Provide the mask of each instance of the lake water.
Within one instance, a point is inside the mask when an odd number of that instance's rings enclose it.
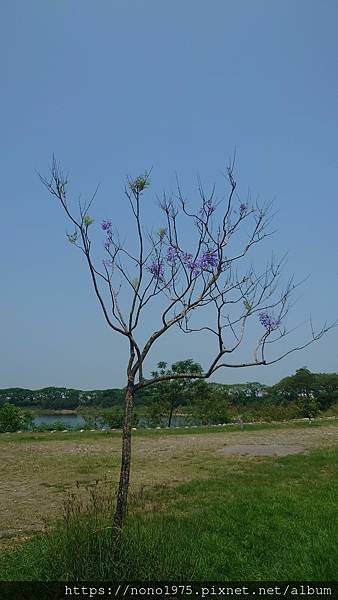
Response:
[[[36,415],[33,420],[34,425],[46,424],[50,425],[56,422],[61,422],[65,424],[65,427],[76,427],[85,425],[85,421],[81,415],[73,414],[69,414],[65,415],[61,414],[44,414],[40,415]]]
[[[86,423],[85,419],[80,414],[42,414],[34,416],[33,423],[36,425],[44,424],[51,425],[56,422],[62,422],[65,426],[65,428],[84,427]],[[179,416],[173,416],[172,421],[172,427],[182,427],[193,424],[197,424],[198,423],[192,423],[191,417]],[[149,426],[147,419],[144,417],[140,417],[139,420],[138,427],[144,428]],[[98,418],[97,421],[96,428],[106,428],[107,424],[102,420]],[[163,428],[167,426],[167,419],[164,419],[162,424]]]

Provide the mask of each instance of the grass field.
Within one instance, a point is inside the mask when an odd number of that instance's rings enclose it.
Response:
[[[17,434],[0,436],[1,467],[2,557],[0,564],[0,579],[135,579],[193,579],[197,580],[284,579],[333,580],[336,574],[338,559],[336,548],[338,533],[336,472],[338,432],[336,422],[288,426],[251,426],[241,432],[229,427],[204,429],[135,432],[131,503],[120,555],[113,560],[110,545],[110,521],[107,514],[107,498],[117,479],[120,454],[120,438],[118,434],[85,433],[81,434]],[[63,523],[54,526],[62,512],[62,502],[67,491],[84,500],[89,491],[92,504],[91,511],[75,510],[67,531]],[[31,534],[42,529],[46,517],[54,527],[48,534]],[[105,483],[96,485],[94,481],[109,477]],[[20,536],[31,538],[24,542]]]

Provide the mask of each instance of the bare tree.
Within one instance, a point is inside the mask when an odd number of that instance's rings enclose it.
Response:
[[[93,287],[107,323],[112,330],[125,338],[129,348],[122,442],[122,459],[113,529],[115,533],[121,531],[126,511],[130,475],[132,419],[135,392],[140,388],[168,380],[189,378],[206,379],[223,367],[240,368],[275,363],[294,351],[302,349],[321,337],[331,327],[326,324],[316,333],[311,325],[311,334],[306,342],[273,356],[269,353],[276,343],[289,333],[284,324],[289,307],[290,296],[295,287],[292,279],[282,288],[280,278],[283,261],[270,260],[259,273],[245,260],[252,248],[270,234],[271,206],[250,201],[242,202],[237,195],[233,161],[228,165],[226,175],[228,190],[224,199],[216,200],[215,186],[208,196],[199,181],[198,208],[190,208],[177,181],[177,193],[172,197],[163,196],[158,205],[165,223],[157,232],[146,233],[143,228],[141,199],[150,184],[149,172],[134,179],[127,179],[124,191],[129,202],[136,233],[136,248],[121,241],[119,233],[113,231],[111,219],[102,220],[101,227],[105,235],[105,257],[99,267],[93,256],[89,230],[94,221],[89,213],[95,194],[86,205],[79,204],[79,213],[75,215],[69,204],[69,179],[53,157],[50,178],[40,178],[51,194],[58,199],[75,231],[68,235],[68,240],[81,250],[87,263]],[[206,371],[198,373],[172,373],[146,378],[143,372],[145,362],[157,341],[174,326],[178,326],[182,333],[210,335],[214,342],[212,359]],[[230,362],[229,358],[246,340],[247,325],[249,321],[256,321],[258,333],[251,356],[245,361]],[[145,311],[150,308],[158,317],[157,327],[142,344],[138,333]],[[184,242],[189,226],[194,235],[195,243],[194,248],[187,248]],[[244,236],[240,244],[236,235],[244,230]],[[125,290],[122,303],[120,291]],[[240,274],[239,269],[242,265],[245,270]]]

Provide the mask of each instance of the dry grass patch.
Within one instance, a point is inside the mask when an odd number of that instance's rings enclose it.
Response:
[[[55,519],[61,512],[64,492],[72,490],[78,481],[81,489],[106,477],[114,488],[118,477],[120,457],[120,439],[117,435],[101,437],[96,435],[80,440],[70,433],[67,440],[5,442],[0,445],[0,506],[2,517],[0,536],[5,539],[43,528],[46,520]],[[322,427],[267,429],[252,431],[229,431],[183,435],[179,433],[167,435],[165,431],[154,434],[134,436],[133,448],[132,491],[137,491],[143,486],[171,485],[195,479],[205,479],[213,475],[217,469],[223,471],[240,470],[244,462],[269,460],[264,456],[281,453],[302,452],[312,449],[332,446],[338,443],[337,426],[320,426]]]

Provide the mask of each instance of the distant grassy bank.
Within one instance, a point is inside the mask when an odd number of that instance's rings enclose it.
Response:
[[[75,499],[69,501],[65,516],[50,533],[35,536],[31,540],[3,551],[0,563],[0,580],[147,580],[151,579],[164,580],[313,580],[332,581],[336,578],[338,526],[337,511],[338,491],[335,481],[337,461],[337,448],[325,448],[305,454],[259,460],[221,460],[215,455],[210,455],[198,464],[208,469],[208,479],[202,479],[196,473],[194,479],[174,486],[162,486],[137,492],[132,499],[120,553],[112,560],[109,510],[111,502],[109,498],[110,488],[103,483],[91,488],[89,505]],[[184,469],[185,462],[177,461],[177,469]]]
[[[136,428],[133,432],[134,437],[144,436],[153,437],[157,437],[163,435],[191,435],[208,433],[227,432],[246,431],[275,430],[288,428],[291,429],[306,429],[316,427],[335,425],[337,424],[338,418],[334,417],[321,417],[312,420],[304,419],[280,422],[256,422],[239,424],[231,423],[219,425],[174,427],[169,428],[165,427],[157,428]],[[27,431],[11,433],[0,433],[0,443],[13,442],[22,442],[51,441],[97,439],[111,437],[120,437],[122,431],[118,430],[97,430],[97,431],[85,429],[81,430],[70,430],[66,431],[61,431],[33,432]]]

